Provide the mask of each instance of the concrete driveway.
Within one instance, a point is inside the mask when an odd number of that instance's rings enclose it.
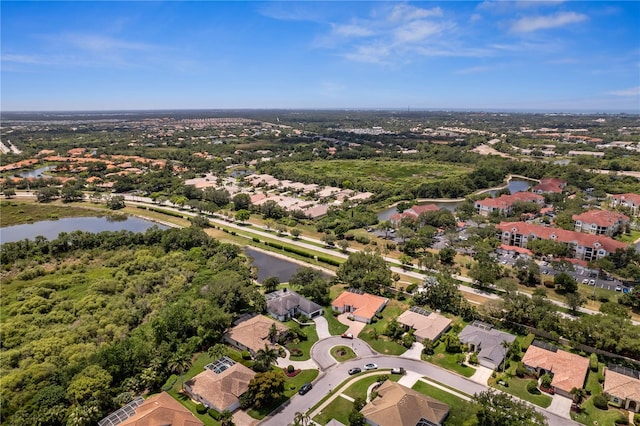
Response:
[[[320,316],[313,319],[316,325],[316,332],[318,336],[318,339],[321,340],[331,337],[331,336],[326,318]]]
[[[547,410],[557,415],[565,418],[570,419],[570,411],[572,403],[572,399],[556,394],[554,394],[552,400],[551,404],[547,408]]]
[[[421,355],[424,348],[423,344],[418,342],[414,342],[411,348],[410,347],[407,351],[400,355],[401,357],[406,358],[421,360]]]
[[[356,338],[367,324],[361,322],[348,319],[349,313],[344,313],[337,317],[338,321],[343,324],[348,326],[350,328],[344,333],[351,333]]]
[[[470,377],[470,380],[474,381],[474,382],[486,385],[493,372],[494,371],[486,367],[481,366],[477,366],[476,368],[476,372]]]

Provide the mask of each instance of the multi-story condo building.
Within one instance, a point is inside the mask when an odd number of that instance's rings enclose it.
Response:
[[[544,206],[544,197],[540,195],[529,192],[519,192],[509,195],[503,195],[497,198],[491,198],[491,197],[476,201],[475,208],[477,213],[483,216],[489,216],[494,211],[498,211],[503,214],[508,215],[511,213],[513,205],[517,202],[533,202],[541,206]]]
[[[592,234],[612,236],[619,232],[623,232],[625,227],[629,222],[629,217],[621,213],[605,210],[591,210],[581,214],[572,216],[573,222],[574,220],[575,231]]]

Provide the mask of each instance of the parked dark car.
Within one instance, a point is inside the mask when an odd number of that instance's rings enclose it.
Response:
[[[302,395],[303,395],[309,392],[312,388],[312,384],[311,383],[307,383],[303,385],[302,385],[300,389],[299,390],[299,394]]]
[[[348,370],[348,374],[351,375],[357,374],[361,372],[362,370],[359,368],[352,368]]]

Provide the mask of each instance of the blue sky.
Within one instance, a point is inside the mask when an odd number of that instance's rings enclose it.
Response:
[[[80,110],[238,108],[400,108],[576,111],[580,110],[640,112],[640,2],[508,1],[463,2],[311,2],[13,2],[1,1],[1,110]]]

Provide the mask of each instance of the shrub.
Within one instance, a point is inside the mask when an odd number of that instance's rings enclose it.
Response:
[[[592,353],[589,358],[589,366],[591,370],[591,371],[596,372],[598,371],[598,359],[596,354],[594,353]]]
[[[545,388],[549,389],[551,387],[552,377],[548,374],[544,374],[541,378],[541,385]]]
[[[418,284],[417,283],[413,283],[409,285],[408,285],[405,290],[409,293],[413,293],[414,291],[418,286]]]
[[[242,351],[241,355],[244,361],[245,360],[250,360],[251,358],[251,354],[247,351]]]
[[[364,245],[369,244],[370,240],[368,237],[364,236],[355,236],[355,241]]]
[[[629,420],[626,418],[622,416],[615,420],[615,424],[618,425],[627,425],[629,424]]]
[[[531,394],[533,394],[536,395],[541,393],[537,387],[537,381],[533,380],[532,380],[527,383],[527,391]]]
[[[469,363],[473,365],[478,365],[479,363],[478,356],[477,352],[473,352],[469,357]]]
[[[524,366],[520,365],[518,365],[516,369],[516,376],[520,378],[526,377],[524,376],[527,375],[527,370]]]
[[[220,414],[217,410],[213,409],[209,409],[208,411],[208,415],[214,419],[217,420],[219,420],[220,416]]]
[[[293,373],[295,371],[295,367],[292,365],[288,365],[287,370],[288,373]]]
[[[606,397],[602,395],[597,395],[593,397],[593,403],[595,407],[600,409],[602,410],[606,410],[608,409],[608,405]]]
[[[201,403],[196,406],[196,410],[198,414],[203,414],[207,413],[207,407],[206,407]]]

